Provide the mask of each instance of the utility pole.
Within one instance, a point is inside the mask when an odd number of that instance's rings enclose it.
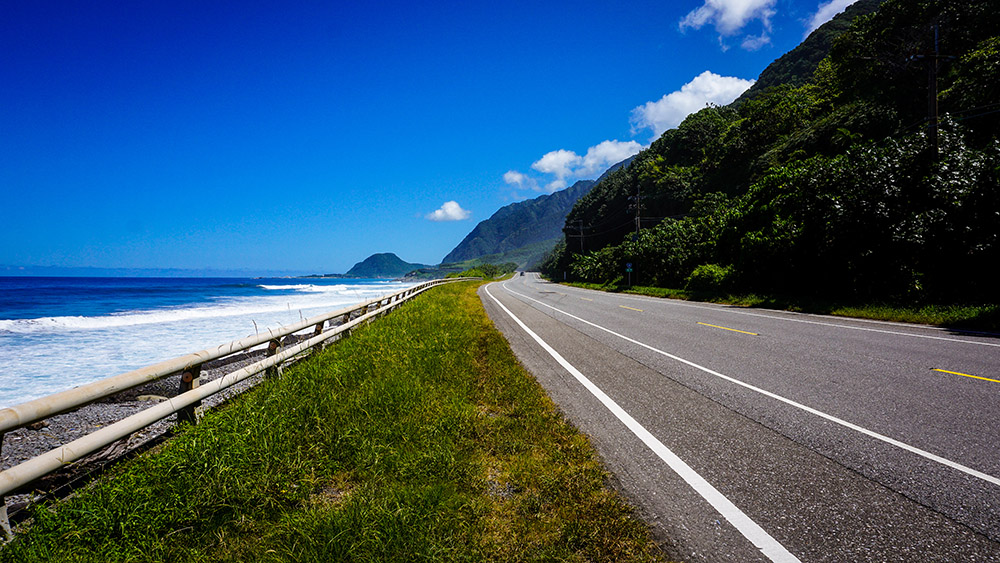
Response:
[[[917,55],[911,56],[909,60],[922,60],[926,62],[928,70],[928,89],[927,118],[929,139],[934,151],[935,160],[938,154],[938,130],[939,120],[937,78],[940,59],[951,60],[956,57],[940,55],[939,34],[939,24],[935,22],[931,28],[933,35],[933,50],[932,54]]]
[[[580,253],[583,254],[584,250],[584,240],[583,225],[583,221],[581,218],[578,223],[580,242]]]
[[[931,142],[936,156],[938,152],[938,119],[937,82],[938,60],[940,55],[939,44],[939,27],[936,22],[932,28],[934,36],[934,54],[928,62],[928,109],[929,133]]]
[[[635,224],[635,231],[632,237],[633,241],[637,239],[641,226],[641,213],[642,209],[641,204],[641,186],[637,186],[637,192],[635,196],[629,196],[627,199],[629,203],[626,209],[626,212],[631,211],[634,206],[635,214],[634,220]]]
[[[641,225],[641,183],[637,183],[636,208],[636,215],[635,219],[636,227],[636,236],[638,237],[639,232]]]

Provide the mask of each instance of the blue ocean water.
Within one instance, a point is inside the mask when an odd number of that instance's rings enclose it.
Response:
[[[321,278],[252,279],[248,278],[82,278],[0,277],[0,409],[42,396],[257,333],[268,328],[275,328],[370,298],[392,293],[413,284],[386,281]]]

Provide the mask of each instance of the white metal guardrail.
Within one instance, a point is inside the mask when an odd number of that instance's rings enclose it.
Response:
[[[99,450],[177,412],[179,421],[197,422],[195,410],[203,399],[261,372],[276,374],[281,365],[297,358],[379,315],[384,314],[432,286],[471,278],[455,278],[428,282],[385,296],[309,318],[292,325],[183,356],[0,410],[0,449],[6,433],[59,414],[72,411],[123,391],[180,373],[181,383],[178,395],[96,431],[0,472],[0,529],[8,540],[12,537],[4,496],[24,487],[67,464]],[[225,375],[201,386],[199,376],[202,364],[263,345],[268,344],[264,359]],[[281,343],[284,338],[310,328],[314,331],[306,339],[282,350]]]

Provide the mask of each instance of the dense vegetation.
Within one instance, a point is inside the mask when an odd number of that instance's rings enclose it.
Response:
[[[770,88],[783,85],[800,86],[807,83],[821,61],[827,56],[836,38],[845,32],[856,17],[874,12],[884,0],[858,0],[849,6],[837,17],[813,32],[799,45],[767,66],[762,72],[754,84],[739,98],[737,102],[755,97],[760,93]]]
[[[726,107],[710,107],[689,116],[678,128],[666,132],[628,166],[610,175],[577,203],[566,219],[565,239],[544,264],[543,270],[554,277],[606,284],[625,276],[625,262],[634,263],[633,281],[643,285],[696,289],[737,287],[749,291],[910,302],[994,301],[994,269],[1000,257],[1000,14],[989,1],[888,0],[873,14],[856,18],[810,75],[797,86],[795,80],[756,93]],[[934,24],[939,25],[938,102],[942,116],[939,132],[928,116],[928,75],[934,52]]]
[[[522,368],[481,307],[474,282],[436,288],[407,305],[237,399],[225,410],[209,412],[198,427],[187,426],[160,450],[118,466],[112,474],[58,505],[37,507],[33,527],[0,549],[0,562],[67,561],[653,561],[661,559],[644,523],[634,517],[622,499],[604,486],[608,477],[586,438],[569,425],[530,374]]]

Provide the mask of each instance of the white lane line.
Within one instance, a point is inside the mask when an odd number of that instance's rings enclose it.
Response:
[[[681,302],[676,300],[664,301],[656,297],[634,296],[618,294],[614,297],[633,300],[657,302],[677,306],[693,308],[765,318],[775,320],[817,325],[829,327],[919,338],[992,347],[1000,347],[1000,343],[967,340],[956,338],[917,334],[905,332],[854,326],[829,322],[813,321],[804,319],[790,318],[786,316],[763,314],[729,308],[707,306]],[[879,321],[868,319],[851,319],[857,322],[861,322],[896,325],[888,321]],[[921,327],[917,326],[912,328],[927,330],[942,331],[948,330],[935,327]],[[793,314],[807,315],[804,313],[788,313]]]
[[[556,308],[545,303],[511,290],[504,283],[502,287],[511,294],[519,296],[565,315],[571,318],[608,333],[634,344],[704,372],[774,399],[824,419],[946,466],[995,485],[1000,486],[1000,478],[981,472],[961,464],[902,442],[807,406],[710,369],[651,346]]]
[[[530,336],[564,368],[572,375],[676,473],[706,500],[742,534],[770,560],[776,562],[799,562],[798,558],[793,555],[730,501],[647,430],[606,394],[528,327],[495,297],[486,285],[485,291],[501,309],[505,312]]]

